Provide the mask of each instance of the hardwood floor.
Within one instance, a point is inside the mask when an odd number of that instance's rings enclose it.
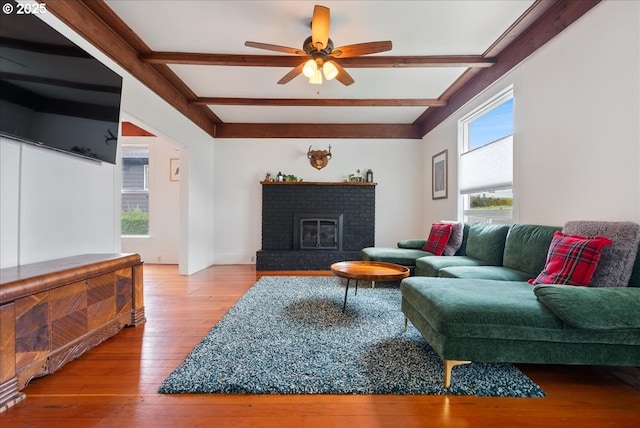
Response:
[[[349,395],[161,395],[156,392],[159,385],[193,347],[260,276],[252,266],[215,266],[188,277],[178,275],[176,265],[146,265],[144,269],[146,325],[128,328],[53,374],[33,381],[23,390],[27,395],[26,399],[0,416],[0,427],[66,427],[154,427],[409,427],[432,426],[465,427],[640,427],[640,391],[619,380],[602,367],[519,365],[522,370],[547,392],[545,398],[501,398],[445,396]],[[271,275],[298,274],[331,275],[324,272],[276,272],[262,273]]]

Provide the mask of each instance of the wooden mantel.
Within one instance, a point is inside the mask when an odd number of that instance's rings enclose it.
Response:
[[[276,181],[261,181],[260,183],[264,185],[321,185],[328,185],[353,186],[375,186],[378,184],[375,182],[348,182],[344,181],[340,182],[312,182],[302,181],[290,182],[284,181],[280,182]]]

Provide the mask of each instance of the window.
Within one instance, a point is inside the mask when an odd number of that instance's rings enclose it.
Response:
[[[459,121],[460,142],[459,179],[460,203],[463,222],[512,223],[513,219],[513,100],[513,92],[511,88]]]
[[[127,236],[143,236],[148,235],[149,231],[149,151],[148,146],[123,146],[122,151],[122,187],[121,234]]]

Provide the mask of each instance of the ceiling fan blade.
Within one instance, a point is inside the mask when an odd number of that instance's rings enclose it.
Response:
[[[335,48],[331,52],[330,56],[341,58],[345,58],[371,54],[388,51],[392,49],[392,41],[376,41],[343,46]]]
[[[285,84],[292,80],[300,74],[301,74],[305,63],[304,62],[299,65],[293,69],[280,79],[277,83],[280,84]]]
[[[330,12],[329,8],[323,6],[315,5],[311,24],[312,40],[313,45],[318,50],[324,49],[328,44],[330,25]]]
[[[338,71],[338,75],[334,78],[339,81],[346,86],[348,86],[354,83],[354,80],[350,74],[339,64],[335,61],[331,61]]]
[[[289,47],[282,46],[258,42],[246,41],[244,46],[250,47],[267,50],[279,52],[290,53],[290,54],[306,56],[307,54],[302,50]]]

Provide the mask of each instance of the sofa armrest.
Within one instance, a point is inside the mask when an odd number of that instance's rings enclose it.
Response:
[[[407,240],[402,240],[397,243],[397,247],[399,248],[410,249],[420,249],[424,246],[427,241],[424,239],[405,239]]]
[[[579,328],[603,330],[610,329],[627,329],[640,328],[640,288],[634,287],[586,287],[562,285],[541,285],[534,286],[534,292],[540,302],[565,323],[573,327]]]

